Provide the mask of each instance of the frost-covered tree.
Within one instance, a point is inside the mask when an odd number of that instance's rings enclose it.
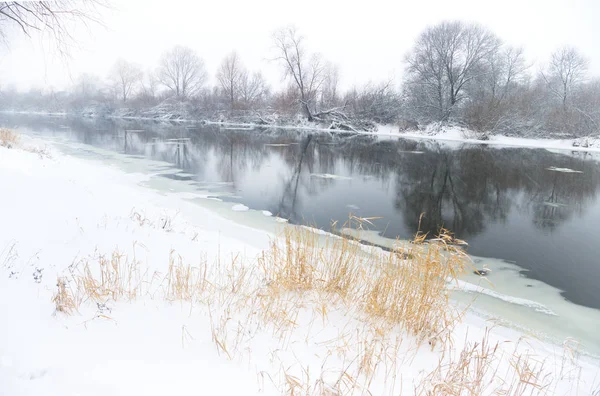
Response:
[[[139,92],[137,96],[141,102],[147,105],[155,104],[156,100],[159,83],[155,73],[152,71],[147,71],[142,77],[140,81],[140,87]]]
[[[172,94],[178,98],[184,99],[192,97],[200,91],[207,79],[207,75],[203,61],[191,48],[180,46],[176,46],[162,55],[156,75],[159,82],[170,90]]]
[[[77,22],[89,23],[94,22],[99,22],[98,9],[107,6],[109,1],[99,0],[54,0],[50,1],[0,2],[0,36],[5,37],[8,29],[15,28],[23,34],[30,37],[35,34],[45,34],[53,38],[58,49],[62,54],[66,54],[68,47],[74,40],[72,33],[72,25]]]
[[[463,118],[471,128],[480,131],[490,131],[505,132],[518,126],[522,121],[517,116],[519,112],[515,107],[518,102],[516,95],[521,95],[523,88],[529,77],[527,71],[529,67],[524,58],[524,53],[521,48],[505,47],[487,57],[476,69],[476,76],[467,84],[466,89],[469,99],[464,107]]]
[[[239,91],[239,100],[244,108],[247,109],[255,108],[258,104],[265,100],[269,92],[269,89],[261,72],[255,72],[251,74],[244,70],[240,78]]]
[[[414,46],[405,57],[407,66],[406,71],[408,77],[405,82],[406,87],[414,100],[412,104],[420,113],[441,121],[449,120],[458,105],[468,97],[465,92],[468,83],[478,76],[483,62],[499,50],[501,43],[498,37],[488,30],[477,24],[468,24],[458,21],[444,22],[426,29],[419,36]]]
[[[348,109],[352,114],[361,119],[370,120],[380,123],[391,123],[396,121],[400,112],[401,103],[399,94],[394,88],[393,81],[389,80],[381,83],[376,83],[370,82],[359,88],[354,88],[345,95],[344,100]]]
[[[241,62],[237,53],[234,51],[227,56],[222,62],[217,73],[217,79],[222,90],[229,100],[230,110],[233,111],[237,101],[240,89],[241,81],[244,76],[247,72]]]
[[[131,96],[136,88],[140,85],[143,75],[141,68],[136,65],[119,58],[113,66],[109,74],[109,79],[112,83],[115,90],[118,94],[119,98],[125,103]]]
[[[548,67],[548,71],[542,74],[552,92],[561,100],[564,109],[566,110],[573,91],[578,85],[585,80],[589,62],[584,56],[580,54],[578,50],[573,47],[566,46],[559,49],[552,54]]]
[[[328,63],[325,68],[324,71],[323,83],[321,91],[320,100],[322,108],[329,108],[333,107],[338,106],[340,98],[339,97],[339,86],[340,72],[338,66],[330,63]]]
[[[321,56],[317,54],[309,54],[304,47],[303,43],[304,39],[297,31],[295,27],[285,27],[276,31],[273,37],[276,53],[276,58],[280,63],[286,78],[292,81],[297,89],[300,103],[302,109],[309,121],[313,121],[313,116],[317,95],[324,81],[324,65]]]

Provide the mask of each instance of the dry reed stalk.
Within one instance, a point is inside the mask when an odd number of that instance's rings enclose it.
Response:
[[[57,291],[53,296],[52,300],[55,305],[55,311],[70,315],[78,309],[78,304],[77,304],[72,292],[68,285],[68,280],[64,277],[59,277],[57,280]]]
[[[0,146],[6,147],[9,148],[15,147],[18,145],[20,138],[19,140],[19,135],[15,132],[9,129],[4,128],[0,128]]]

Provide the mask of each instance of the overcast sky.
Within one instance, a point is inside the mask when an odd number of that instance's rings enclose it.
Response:
[[[410,48],[416,37],[425,27],[443,20],[458,19],[478,22],[488,27],[511,45],[523,46],[529,61],[543,64],[554,49],[565,44],[577,46],[590,60],[590,73],[600,76],[600,0],[425,0],[395,1],[373,0],[366,1],[310,0],[291,2],[282,0],[202,1],[113,0],[113,9],[103,13],[104,26],[93,26],[90,30],[78,29],[77,34],[81,48],[73,48],[69,63],[59,59],[56,54],[38,39],[31,40],[10,33],[7,45],[0,52],[0,83],[2,87],[13,85],[21,89],[33,87],[67,88],[80,73],[89,72],[104,78],[115,60],[120,57],[138,64],[147,70],[154,69],[162,51],[179,44],[194,48],[205,61],[212,83],[216,69],[224,56],[233,50],[237,50],[248,69],[261,70],[273,85],[281,81],[281,72],[269,58],[273,56],[271,36],[276,28],[293,23],[305,37],[307,50],[322,53],[327,59],[340,66],[342,87],[393,78],[399,82],[402,76],[403,56]]]

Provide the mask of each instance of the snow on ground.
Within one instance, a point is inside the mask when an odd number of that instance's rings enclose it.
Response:
[[[228,274],[249,272],[258,265],[256,259],[269,245],[271,235],[236,224],[176,196],[158,194],[138,185],[145,176],[130,174],[49,151],[30,152],[0,147],[0,299],[0,395],[212,395],[291,394],[291,389],[302,394],[339,394],[334,390],[349,389],[354,382],[369,388],[371,394],[413,394],[421,379],[437,367],[441,352],[424,345],[418,349],[409,335],[379,334],[335,303],[311,309],[309,302],[299,309],[293,321],[285,322],[283,332],[261,326],[254,318],[218,309],[242,287],[233,278],[214,300],[194,304],[160,297],[172,287],[158,281],[179,261],[204,269],[209,275],[225,269]],[[53,301],[60,276],[72,280],[84,264],[104,266],[108,263],[138,263],[142,269],[118,280],[145,293],[118,299],[106,298],[105,302],[80,301],[80,307],[70,316],[57,311]],[[509,355],[517,346],[522,353],[534,354],[537,360],[549,359],[547,365],[557,380],[547,387],[549,394],[591,394],[598,389],[597,362],[563,356],[562,349],[531,340],[516,343],[522,335],[500,327],[489,336],[491,342],[501,342]],[[454,349],[446,353],[457,357],[468,339],[480,342],[490,324],[469,313],[455,330]],[[433,373],[429,385],[445,382]],[[501,372],[511,372],[509,363],[500,366]],[[392,364],[380,357],[395,356]],[[356,387],[353,393],[364,394],[365,390]],[[368,384],[361,376],[373,379]]]
[[[509,137],[501,135],[486,135],[487,139],[483,140],[477,139],[477,133],[463,128],[455,127],[450,127],[437,129],[433,128],[429,128],[423,131],[400,131],[396,125],[378,125],[378,130],[374,133],[381,136],[394,136],[411,139],[424,139],[477,144],[518,147],[542,148],[547,149],[581,151],[600,152],[600,137],[592,137],[573,139],[555,139],[533,138]]]

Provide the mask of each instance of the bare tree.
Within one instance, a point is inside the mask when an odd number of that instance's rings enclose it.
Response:
[[[255,107],[258,103],[265,99],[268,94],[269,90],[264,78],[261,72],[256,72],[251,75],[247,72],[245,72],[240,76],[239,94],[239,98],[245,108],[247,109]]]
[[[147,104],[155,103],[154,102],[157,96],[157,91],[159,83],[155,73],[151,71],[147,71],[140,81],[140,89],[139,96],[142,101]]]
[[[323,81],[323,85],[321,91],[321,104],[322,106],[331,108],[332,107],[338,106],[339,98],[339,67],[336,65],[330,63],[325,67]]]
[[[228,97],[230,104],[230,110],[233,111],[236,103],[242,77],[247,73],[240,60],[236,52],[234,51],[227,56],[222,62],[217,73],[217,79],[223,91]]]
[[[98,9],[108,5],[108,1],[102,0],[53,0],[47,1],[0,2],[0,36],[6,37],[6,28],[13,26],[29,37],[36,33],[49,34],[54,40],[60,52],[65,56],[67,48],[75,39],[71,32],[71,25],[76,22],[91,23],[99,23]]]
[[[303,45],[303,37],[298,33],[294,27],[287,27],[276,31],[273,38],[277,55],[276,60],[280,61],[283,69],[285,77],[291,79],[297,88],[299,96],[299,100],[302,108],[309,121],[313,121],[313,111],[311,110],[315,105],[315,101],[317,93],[323,83],[324,75],[324,66],[321,58],[318,54],[308,55]]]
[[[354,115],[362,119],[372,120],[381,123],[391,123],[397,120],[400,110],[400,98],[394,87],[393,81],[389,80],[381,83],[375,83],[369,82],[359,89],[355,87],[345,96],[344,100]]]
[[[157,73],[157,77],[161,84],[168,88],[176,97],[185,99],[195,95],[202,87],[207,79],[207,75],[203,61],[191,48],[180,46],[176,46],[162,55]]]
[[[98,76],[91,74],[87,73],[83,73],[77,77],[74,87],[74,91],[80,98],[85,99],[89,99],[98,93],[99,89],[100,91],[101,80]]]
[[[484,132],[492,131],[501,132],[511,132],[515,126],[522,123],[515,108],[517,101],[515,96],[526,81],[528,76],[526,72],[529,67],[525,61],[522,48],[506,47],[490,55],[474,69],[476,76],[467,84],[466,89],[470,100],[463,108],[462,117],[473,130]]]
[[[548,70],[548,75],[542,72],[543,77],[554,94],[561,99],[564,109],[567,110],[568,101],[574,88],[586,78],[586,74],[588,67],[588,60],[579,53],[575,48],[567,46],[559,49],[552,54]]]
[[[119,58],[113,66],[109,74],[109,79],[113,82],[115,89],[118,93],[120,99],[125,103],[129,99],[135,89],[141,82],[143,75],[142,70],[136,65]]]
[[[479,65],[486,59],[499,50],[501,44],[500,40],[491,32],[476,24],[465,24],[458,21],[453,22],[443,22],[435,26],[427,28],[418,38],[416,44],[406,57],[408,79],[406,85],[412,85],[413,89],[422,91],[421,97],[422,103],[417,104],[424,107],[431,113],[437,114],[438,120],[448,120],[455,106],[465,98],[464,92],[467,84],[478,75]]]

